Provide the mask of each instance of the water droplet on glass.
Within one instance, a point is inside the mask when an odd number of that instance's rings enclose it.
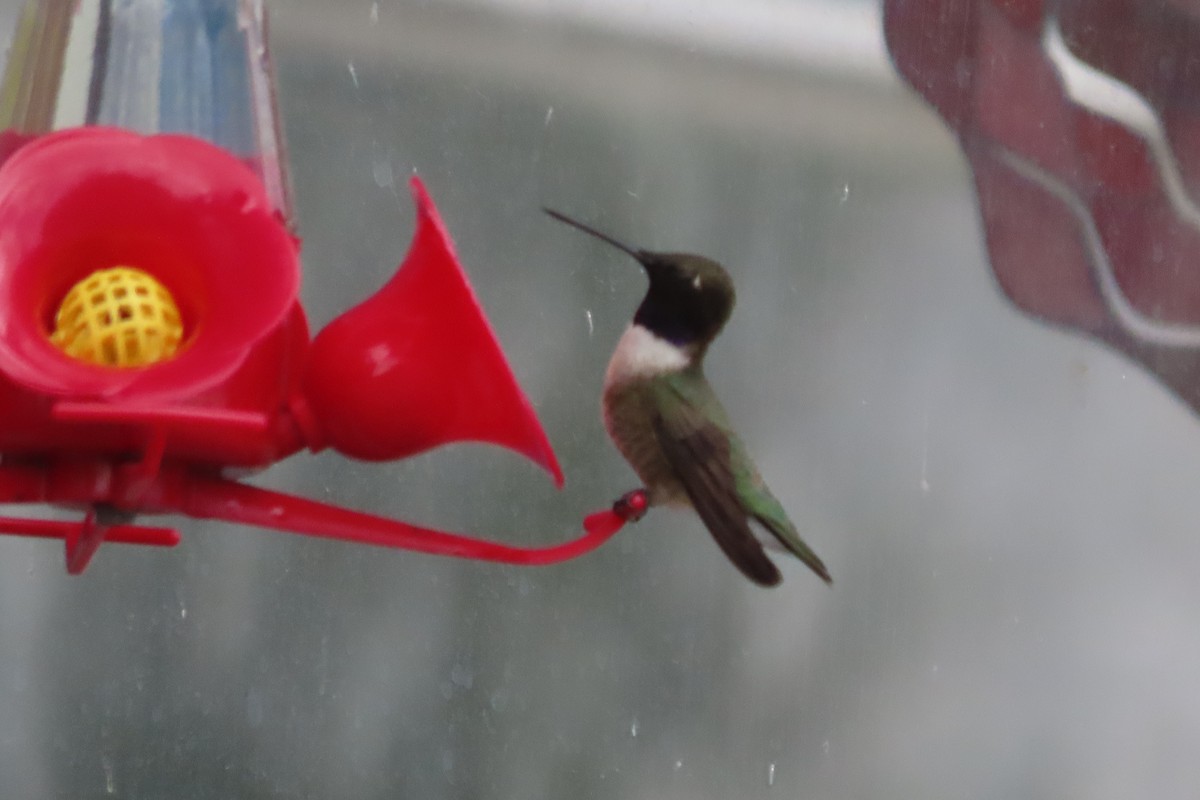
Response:
[[[546,114],[544,120],[544,126],[548,127],[552,119],[554,111],[553,106],[548,106]]]
[[[102,757],[102,765],[105,775],[106,793],[110,795],[115,794],[115,786],[112,763],[108,757]]]
[[[352,61],[349,61],[347,65],[349,73],[355,88],[359,88],[359,82],[358,80],[355,66]]]
[[[373,24],[377,24],[379,20],[379,2],[372,2],[370,10],[370,22]]]
[[[770,763],[768,767],[768,785],[773,786],[775,781],[775,777],[776,767],[775,763]]]
[[[920,488],[923,493],[929,493],[931,488],[928,477],[929,457],[929,427],[930,419],[928,411],[924,420],[924,433],[922,451],[920,478]]]
[[[593,316],[591,310],[585,310],[585,314],[588,326],[589,339],[593,336],[594,332],[594,325]]]
[[[823,741],[822,748],[823,754],[828,755],[830,751],[830,743],[828,739]]]
[[[636,738],[638,735],[639,727],[639,723],[636,717],[632,721],[630,728],[630,733],[632,737]]]
[[[848,200],[850,189],[849,184],[845,183],[842,188],[840,198],[840,204],[845,204]]]
[[[382,155],[376,154],[372,159],[372,176],[374,181],[379,188],[388,189],[394,189],[394,175],[390,158],[387,154]]]
[[[674,764],[674,771],[678,771],[682,768],[683,764],[682,760],[677,760]]]
[[[262,724],[264,717],[264,700],[261,692],[256,688],[251,688],[247,693],[245,703],[245,710],[247,723],[252,728],[258,728]]]
[[[471,669],[461,664],[455,664],[451,671],[450,679],[453,684],[465,689],[470,689],[473,684],[473,673]]]

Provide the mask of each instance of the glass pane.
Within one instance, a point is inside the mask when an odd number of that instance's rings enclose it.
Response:
[[[1184,240],[1122,238],[1089,203],[1104,189],[1128,193],[1138,172],[1075,173],[1014,138],[1080,106],[1049,90],[1070,68],[1092,69],[1160,123],[1186,198],[1192,66],[1197,22],[1180,4],[1148,4],[1134,15],[1157,36],[1131,37],[1107,63],[1081,31],[1129,23],[1129,3],[895,2],[880,4],[842,0],[328,2],[293,0],[272,4],[271,35],[304,267],[303,303],[314,332],[383,285],[405,253],[414,227],[409,175],[428,185],[483,306],[554,444],[568,481],[560,493],[535,466],[499,448],[463,442],[406,461],[379,464],[304,452],[252,478],[253,483],[356,509],[529,547],[575,537],[584,516],[641,484],[607,437],[598,412],[606,365],[647,289],[645,272],[626,255],[545,216],[548,205],[645,250],[699,253],[725,264],[737,285],[737,309],[706,357],[705,372],[766,482],[834,577],[829,588],[793,557],[771,552],[785,579],[776,590],[754,587],[727,560],[692,512],[656,508],[592,555],[558,566],[525,568],[433,557],[172,517],[184,540],[175,550],[105,546],[82,577],[68,577],[54,543],[0,539],[0,765],[5,797],[710,798],[1162,797],[1194,791],[1200,726],[1196,629],[1200,453],[1187,337],[1159,351],[1105,318],[1090,328],[1051,313],[1083,298],[1038,272],[1003,272],[1002,264],[1063,264],[1081,241],[1124,253],[1110,272],[1121,290],[1139,253],[1160,251],[1184,284],[1151,281],[1163,306],[1132,306],[1158,327],[1189,328],[1170,303],[1189,297]],[[1054,69],[990,85],[981,75],[1056,52]],[[1144,218],[1171,186],[1156,166],[1127,218]],[[998,141],[1017,165],[990,184],[975,156]],[[1177,75],[1159,94],[1129,77],[1141,58]],[[4,0],[0,23],[14,31],[20,4]],[[1080,222],[1053,241],[1051,215]],[[1061,30],[1047,24],[1042,6],[1063,8]],[[1011,259],[996,258],[1001,217]],[[1002,193],[1002,177],[1035,193]]]

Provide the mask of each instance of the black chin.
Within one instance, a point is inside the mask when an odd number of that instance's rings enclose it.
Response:
[[[699,337],[693,327],[681,316],[653,303],[643,302],[634,317],[634,323],[644,328],[659,338],[677,346],[682,347],[695,343]]]

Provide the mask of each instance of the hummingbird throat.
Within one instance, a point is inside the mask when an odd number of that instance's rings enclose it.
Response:
[[[640,324],[633,323],[626,329],[619,342],[609,366],[608,382],[617,382],[648,378],[684,369],[691,364],[692,358],[686,349],[658,336]]]

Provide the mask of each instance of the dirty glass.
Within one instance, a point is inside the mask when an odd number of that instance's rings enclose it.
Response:
[[[607,439],[597,409],[606,364],[647,285],[634,261],[543,216],[543,204],[570,213],[640,248],[697,252],[725,263],[737,284],[737,309],[707,358],[706,372],[768,483],[833,574],[832,588],[781,555],[782,587],[755,588],[726,561],[693,514],[657,509],[581,560],[540,569],[476,563],[175,518],[184,540],[175,550],[105,547],[81,577],[65,575],[60,546],[32,540],[0,540],[0,793],[6,798],[891,798],[1180,796],[1200,781],[1200,654],[1196,634],[1200,445],[1190,347],[1195,224],[1188,154],[1200,20],[1182,4],[973,0],[621,2],[282,0],[268,5],[303,264],[303,301],[315,331],[383,284],[403,255],[414,227],[408,177],[419,174],[437,202],[466,271],[554,445],[568,479],[561,492],[533,465],[499,448],[463,443],[384,465],[302,453],[252,479],[255,483],[380,514],[528,546],[575,536],[584,513],[606,507],[638,480]],[[5,0],[1,20],[7,36],[21,3]]]

